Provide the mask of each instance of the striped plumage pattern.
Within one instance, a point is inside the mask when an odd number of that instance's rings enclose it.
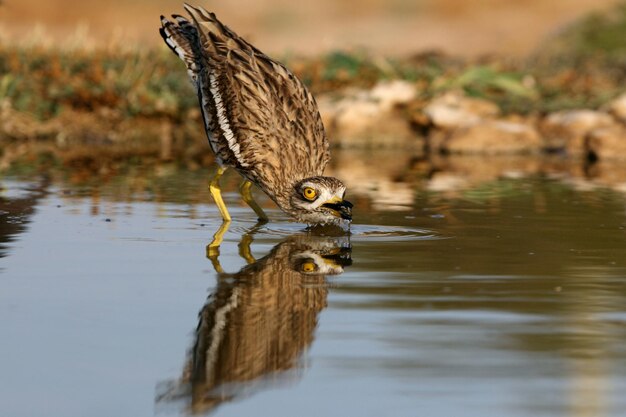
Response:
[[[160,32],[169,47],[185,62],[191,80],[196,88],[209,141],[220,165],[237,169],[244,177],[257,185],[284,210],[288,205],[294,185],[305,178],[321,176],[329,158],[329,148],[324,129],[314,98],[298,78],[282,65],[261,52],[220,22],[215,15],[199,7],[184,5],[192,20],[174,14],[172,22],[161,16],[162,27]]]
[[[246,266],[236,274],[222,274],[215,289],[200,312],[195,338],[184,373],[183,382],[191,384],[191,410],[194,414],[207,412],[225,401],[254,392],[254,387],[265,386],[269,380],[277,382],[295,373],[280,374],[300,366],[299,358],[313,341],[319,313],[326,307],[328,288],[325,276],[342,274],[345,266],[351,265],[349,238],[314,237],[306,235],[293,235],[272,249],[268,255]]]

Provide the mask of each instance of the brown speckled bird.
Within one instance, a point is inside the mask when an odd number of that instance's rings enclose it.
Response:
[[[257,260],[249,258],[249,264],[234,274],[219,272],[217,285],[200,312],[195,337],[182,377],[178,382],[162,385],[165,389],[157,394],[158,402],[177,401],[190,396],[190,414],[203,414],[213,410],[224,402],[250,395],[259,389],[293,380],[294,376],[301,374],[302,357],[314,339],[319,313],[326,307],[328,290],[327,275],[340,275],[351,262],[351,248],[348,236],[334,237],[300,234],[291,236],[275,246],[267,256]],[[252,242],[242,239],[239,246],[247,246]]]
[[[263,53],[220,22],[215,15],[199,7],[184,5],[192,20],[175,14],[172,21],[161,16],[161,34],[168,46],[183,60],[198,95],[206,132],[219,167],[210,184],[210,191],[226,223],[232,219],[221,197],[219,178],[228,167],[234,168],[244,179],[240,190],[244,199],[263,220],[268,218],[252,198],[250,187],[253,183],[263,191],[286,213],[298,221],[310,224],[338,223],[340,219],[351,220],[352,204],[344,199],[346,187],[339,179],[322,176],[330,156],[328,142],[315,100],[303,83],[286,68]]]

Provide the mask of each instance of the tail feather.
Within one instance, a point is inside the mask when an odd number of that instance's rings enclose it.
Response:
[[[213,60],[218,62],[232,50],[242,50],[261,55],[263,55],[263,53],[240,37],[227,26],[217,19],[215,14],[206,10],[201,7],[195,7],[185,3],[184,8],[188,12],[199,31],[199,38],[204,49]]]
[[[199,66],[197,60],[199,56],[197,53],[198,43],[198,33],[195,27],[183,17],[178,15],[173,15],[172,18],[175,19],[176,23],[170,21],[161,15],[161,21],[162,27],[158,30],[168,46],[186,65],[189,76],[194,84],[197,84],[197,77]]]

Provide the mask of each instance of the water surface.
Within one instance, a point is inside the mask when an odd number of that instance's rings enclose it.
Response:
[[[272,222],[256,226],[253,212],[239,203],[234,176],[226,178],[226,199],[235,220],[225,235],[219,257],[207,258],[207,247],[221,223],[206,189],[207,172],[162,167],[156,171],[129,172],[105,180],[75,181],[68,175],[16,175],[3,178],[0,202],[0,416],[214,415],[219,416],[276,415],[449,416],[626,416],[626,195],[604,187],[589,187],[547,175],[510,175],[479,181],[452,181],[406,174],[386,178],[365,168],[345,172],[357,213],[350,234],[310,231],[289,221],[265,200]]]

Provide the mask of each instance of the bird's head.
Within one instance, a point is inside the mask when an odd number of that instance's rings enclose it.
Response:
[[[351,247],[349,246],[342,246],[329,248],[325,248],[321,250],[311,249],[295,253],[290,256],[290,260],[292,269],[297,272],[304,275],[338,275],[344,273],[344,267],[352,265],[351,254]]]
[[[342,220],[351,221],[352,217],[351,210],[353,206],[349,201],[344,200],[346,187],[340,180],[330,177],[317,176],[304,179],[296,183],[290,191],[289,206],[288,212],[300,221],[309,224],[337,224]]]

